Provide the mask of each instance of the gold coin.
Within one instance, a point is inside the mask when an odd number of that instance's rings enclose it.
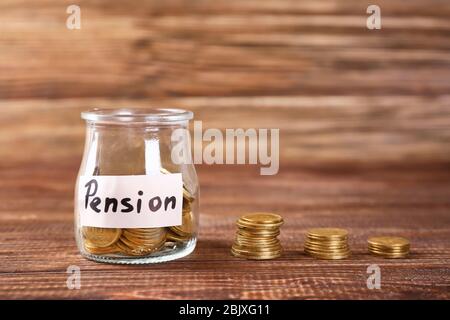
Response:
[[[233,249],[231,249],[231,253],[235,256],[241,258],[248,259],[263,260],[268,259],[272,259],[280,257],[282,253],[282,251],[273,252],[269,253],[264,253],[252,254],[242,253],[237,251]]]
[[[169,229],[167,233],[166,237],[168,241],[179,242],[184,242],[188,240],[192,237],[192,235],[186,236],[182,236],[176,233]]]
[[[240,220],[252,223],[263,224],[268,224],[270,225],[283,223],[283,219],[280,215],[272,213],[262,212],[255,212],[257,213],[252,213],[244,215],[240,217]]]
[[[307,240],[305,243],[305,245],[317,247],[336,248],[344,247],[348,245],[348,242],[346,241],[334,242],[323,242]]]
[[[272,259],[281,256],[282,250],[263,252],[259,252],[255,253],[242,251],[236,250],[235,248],[231,248],[231,253],[236,256],[245,258],[246,259]]]
[[[277,251],[281,249],[281,245],[277,244],[269,246],[251,246],[243,245],[235,243],[232,247],[236,250],[248,253],[267,252],[272,252]]]
[[[321,254],[344,254],[350,252],[350,249],[348,248],[340,250],[320,250],[308,248],[304,248],[304,250],[305,252]]]
[[[265,231],[259,230],[261,231],[256,231],[248,229],[244,229],[240,228],[242,229],[238,229],[237,234],[241,235],[245,237],[254,238],[273,238],[277,237],[280,233],[280,231],[279,230],[275,231]]]
[[[84,243],[84,247],[86,251],[92,254],[100,254],[98,255],[105,254],[109,254],[116,253],[119,251],[118,247],[114,244],[110,246],[106,247],[97,247],[92,245],[89,241],[85,241]]]
[[[254,260],[265,260],[274,259],[280,257],[282,253],[282,251],[273,252],[265,254],[250,254],[244,253],[237,251],[232,248],[231,251],[231,253],[235,256],[239,258]]]
[[[280,227],[283,223],[282,217],[276,214],[270,213],[252,213],[241,216],[237,222],[238,227],[239,226],[258,229],[270,229],[268,228],[276,229]]]
[[[116,244],[119,249],[123,253],[127,255],[140,256],[149,254],[154,252],[160,249],[164,245],[166,237],[166,232],[165,228],[131,228],[124,230],[119,240]]]
[[[139,238],[145,238],[143,239],[158,237],[165,231],[164,228],[147,228],[143,229],[139,228],[136,228],[132,229],[124,229],[123,232],[126,235],[128,235]]]
[[[123,241],[125,239],[121,238],[116,244],[120,249],[121,251],[127,255],[140,256],[147,255],[157,251],[162,248],[163,244],[164,245],[165,241],[162,241],[160,244],[152,246],[139,246],[129,245]]]
[[[391,252],[382,251],[371,249],[370,248],[369,252],[372,253],[380,255],[405,255],[409,254],[409,251],[405,251]]]
[[[137,231],[137,229],[127,229],[123,231],[123,235],[129,237],[136,238],[134,239],[151,240],[158,240],[162,238],[165,234],[166,232],[165,228],[149,228],[148,231]]]
[[[280,233],[280,227],[283,223],[282,217],[276,214],[261,212],[257,212],[241,216],[236,222],[237,230],[234,243],[231,249],[231,253],[235,256],[240,258],[261,260],[277,258],[281,255],[282,247],[280,241],[276,238]]]
[[[120,252],[126,255],[131,256],[138,256],[145,255],[140,252],[138,252],[135,250],[129,247],[120,240],[116,243],[117,246],[120,250]]]
[[[350,256],[350,249],[347,242],[348,234],[347,230],[338,228],[315,228],[308,230],[305,239],[304,248],[304,252],[315,258],[322,259],[327,259],[331,260],[344,259]]]
[[[368,247],[369,251],[375,251],[385,253],[391,253],[393,254],[398,253],[402,253],[409,252],[409,246],[404,247],[400,248],[392,248],[370,245],[370,243]]]
[[[309,238],[316,239],[343,239],[347,238],[348,234],[347,230],[338,228],[315,228],[308,230],[307,235]]]
[[[194,219],[193,215],[191,211],[182,214],[182,224],[178,226],[174,226],[170,227],[170,230],[181,236],[191,236],[194,232]]]
[[[257,232],[259,231],[266,232],[275,232],[279,231],[279,227],[277,226],[269,226],[257,225],[253,225],[246,223],[244,223],[239,221],[235,224],[239,227],[237,228],[249,230]]]
[[[268,245],[279,244],[280,242],[277,238],[265,240],[257,240],[239,237],[236,237],[235,242],[248,245],[263,246]]]
[[[122,230],[117,228],[108,228],[88,227],[84,226],[82,230],[84,237],[89,240],[92,245],[96,247],[108,247],[115,243],[119,238],[121,234]]]
[[[379,237],[372,237],[368,239],[368,243],[372,245],[387,247],[400,247],[409,246],[410,244],[409,240],[406,239],[401,237],[381,236],[377,236]]]
[[[346,250],[350,247],[348,245],[337,247],[332,247],[316,246],[305,244],[304,248],[307,248],[318,251],[337,251]]]
[[[166,238],[162,237],[161,239],[161,237],[150,239],[133,238],[133,237],[124,235],[126,236],[121,237],[120,239],[129,246],[131,247],[136,246],[156,246],[160,244]]]
[[[192,196],[192,195],[187,189],[183,183],[183,197],[189,202],[191,202],[196,199]],[[161,173],[166,174],[171,174],[171,172],[170,171],[166,169],[161,167],[160,170]]]
[[[336,252],[348,250],[350,248],[347,246],[339,248],[330,248],[318,247],[308,246],[304,246],[305,251],[306,250],[310,250],[320,252]]]
[[[399,248],[395,248],[391,247],[392,248],[387,247],[371,245],[369,245],[368,248],[370,250],[374,250],[384,252],[390,252],[394,253],[399,252],[408,252],[410,248],[407,246]]]

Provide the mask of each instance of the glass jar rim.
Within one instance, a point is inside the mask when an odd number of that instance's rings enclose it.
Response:
[[[138,123],[161,122],[165,123],[182,122],[190,120],[193,118],[193,112],[187,110],[172,108],[95,108],[81,113],[81,118],[87,121],[109,123]]]

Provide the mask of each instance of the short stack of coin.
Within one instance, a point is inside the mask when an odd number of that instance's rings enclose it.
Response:
[[[244,215],[236,222],[238,229],[236,233],[235,241],[230,252],[235,256],[241,258],[258,260],[273,259],[281,256],[282,250],[281,244],[277,237],[280,233],[280,228],[283,223],[282,217],[276,214],[270,213],[255,213]]]
[[[368,239],[368,249],[371,254],[384,257],[385,258],[404,258],[409,255],[410,246],[410,242],[406,239],[401,237],[381,236],[373,237]]]
[[[327,259],[332,260],[349,258],[350,250],[348,244],[348,233],[345,229],[331,228],[316,228],[308,230],[305,240],[304,248],[306,253],[318,259]]]

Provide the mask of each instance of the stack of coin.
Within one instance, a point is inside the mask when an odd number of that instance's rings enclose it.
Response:
[[[236,223],[238,228],[235,241],[230,252],[235,256],[240,258],[260,260],[278,258],[282,252],[281,242],[276,238],[280,233],[279,229],[283,223],[282,217],[276,214],[268,213],[255,213],[242,216]]]
[[[350,251],[347,240],[348,238],[348,233],[345,229],[331,228],[317,228],[308,230],[304,247],[306,253],[316,258],[333,260],[346,258],[350,255]]]
[[[409,253],[410,247],[410,243],[407,239],[400,237],[380,236],[375,237],[368,238],[368,249],[370,253],[379,256],[386,258],[405,258]]]

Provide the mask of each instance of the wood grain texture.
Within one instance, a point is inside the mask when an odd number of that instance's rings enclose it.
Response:
[[[366,27],[368,1],[350,0],[217,0],[121,1],[117,0],[77,1],[82,11],[82,29],[71,31],[65,27],[67,0],[1,0],[0,5],[0,298],[34,298],[251,299],[450,299],[450,7],[447,0],[377,0],[382,12],[382,30],[370,31]],[[198,247],[190,257],[169,263],[146,266],[119,266],[94,263],[79,257],[73,237],[73,187],[83,148],[84,127],[79,115],[82,110],[105,106],[165,106],[192,109],[205,128],[280,128],[280,174],[262,178],[256,166],[198,166],[201,188],[201,226]],[[277,212],[286,218],[281,237],[286,254],[274,261],[251,262],[234,258],[228,253],[234,237],[234,222],[241,213],[260,210]],[[352,258],[341,261],[318,261],[303,255],[303,237],[308,227],[333,226],[348,228],[351,235]],[[406,260],[384,260],[366,254],[366,237],[377,234],[403,235],[412,241],[412,255]],[[382,269],[382,290],[368,290],[366,268],[376,262]],[[82,276],[80,291],[66,288],[67,266],[80,265]]]
[[[53,137],[45,136],[52,141],[34,141],[31,149],[57,143],[61,153],[70,157],[79,146],[82,134],[81,123],[77,121],[79,111],[94,106],[146,106],[163,105],[189,108],[197,112],[197,119],[205,121],[204,127],[266,126],[282,128],[283,161],[298,163],[298,158],[309,165],[320,163],[385,161],[399,163],[406,160],[418,163],[431,162],[450,163],[450,22],[450,7],[445,0],[377,1],[382,11],[382,30],[367,30],[366,23],[368,1],[348,0],[299,1],[295,0],[141,1],[79,1],[82,20],[81,30],[68,30],[65,25],[67,17],[66,8],[72,1],[28,1],[6,0],[0,3],[0,112],[8,126],[2,128],[0,139],[22,140],[35,126],[54,130]],[[8,133],[11,125],[19,128],[12,138]],[[0,150],[13,158],[13,150]]]
[[[350,0],[298,1],[240,1],[147,1],[133,0],[124,5],[122,1],[78,1],[82,11],[82,29],[73,31],[65,28],[66,8],[70,1],[49,1],[39,2],[6,0],[0,4],[1,29],[0,82],[0,95],[4,98],[21,98],[36,97],[49,98],[113,96],[123,98],[181,96],[289,95],[310,94],[320,95],[353,94],[362,91],[372,95],[395,94],[414,94],[431,95],[448,94],[450,10],[446,0],[418,1],[385,0],[377,2],[383,11],[383,30],[371,31],[366,28],[366,11],[369,1]]]
[[[100,264],[83,259],[78,253],[73,239],[72,208],[73,183],[78,162],[49,164],[35,164],[28,167],[12,164],[2,169],[0,230],[0,298],[89,298],[202,299],[206,298],[243,299],[367,298],[371,299],[450,298],[450,217],[448,213],[450,208],[450,173],[439,168],[400,170],[303,170],[293,167],[283,167],[279,175],[262,178],[253,168],[235,167],[198,167],[202,188],[201,225],[198,247],[190,257],[168,263],[145,266],[123,266]],[[234,222],[241,213],[256,210],[268,210],[282,214],[286,222],[282,229],[281,239],[285,252],[282,258],[271,261],[251,262],[232,257],[229,251],[234,237]],[[303,252],[303,239],[306,229],[317,226],[335,226],[347,228],[350,232],[353,254],[350,259],[339,261],[320,261],[307,257]],[[377,234],[393,234],[408,237],[412,244],[412,255],[407,259],[394,261],[370,256],[366,250],[366,237]],[[382,274],[382,290],[369,290],[366,286],[366,269],[371,264],[379,264]],[[69,290],[66,286],[66,268],[74,264],[81,268],[81,290]]]

